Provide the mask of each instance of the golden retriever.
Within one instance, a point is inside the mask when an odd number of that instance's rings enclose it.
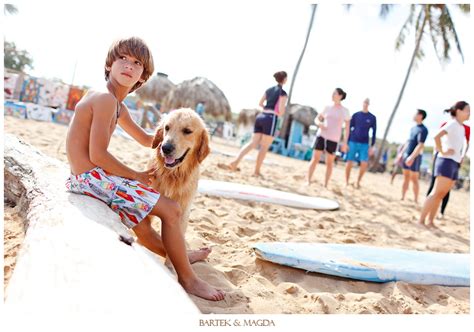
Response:
[[[151,186],[161,194],[177,202],[181,207],[183,216],[181,223],[183,234],[186,230],[192,201],[196,193],[200,172],[199,167],[203,160],[207,157],[210,152],[209,143],[209,135],[203,120],[198,116],[196,112],[188,108],[182,108],[170,112],[161,121],[158,127],[151,147],[156,150],[155,154],[148,164],[149,168],[154,167],[156,168],[154,179]]]

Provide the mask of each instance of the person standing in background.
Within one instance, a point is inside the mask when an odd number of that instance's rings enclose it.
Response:
[[[233,171],[237,170],[237,166],[246,154],[260,146],[255,168],[254,175],[258,177],[261,176],[260,170],[268,150],[273,141],[277,125],[278,118],[284,114],[286,109],[287,94],[283,87],[287,80],[287,73],[284,71],[279,71],[273,75],[278,84],[266,90],[259,103],[259,106],[263,108],[263,112],[256,117],[254,128],[254,133],[250,142],[243,146],[235,160],[230,163],[229,168]]]
[[[347,156],[347,160],[345,172],[346,178],[346,186],[348,186],[353,162],[357,160],[356,155],[358,155],[358,159],[360,162],[359,176],[355,187],[359,188],[361,180],[367,169],[369,157],[373,154],[373,150],[376,140],[376,117],[368,109],[370,102],[369,98],[366,98],[363,103],[363,110],[353,114],[350,123],[350,131]],[[372,130],[372,137],[369,148],[369,131]]]
[[[404,200],[410,181],[411,181],[413,185],[414,199],[415,203],[418,203],[419,186],[419,173],[422,160],[422,154],[424,147],[424,143],[428,135],[428,130],[423,123],[427,115],[424,110],[418,109],[413,119],[417,124],[411,128],[409,140],[406,143],[403,156],[403,170],[404,180],[402,188],[402,200]]]
[[[338,144],[341,138],[343,124],[345,123],[345,134],[341,151],[345,153],[347,152],[347,145],[349,134],[349,122],[351,118],[349,110],[343,106],[341,102],[346,98],[347,94],[340,88],[336,88],[332,95],[333,105],[325,108],[322,113],[316,117],[315,122],[319,127],[318,132],[314,146],[314,152],[308,169],[307,180],[309,186],[311,183],[312,176],[320,159],[321,155],[325,150],[326,154],[326,166],[325,187],[327,187],[332,173],[333,165]]]
[[[420,225],[425,225],[426,216],[428,218],[427,227],[435,227],[434,220],[442,200],[451,189],[458,178],[459,169],[467,147],[465,143],[465,138],[466,132],[463,123],[469,119],[470,115],[470,105],[466,102],[462,101],[445,111],[450,113],[452,117],[438,132],[434,138],[435,143],[435,147],[439,154],[436,159],[434,173],[436,178],[434,191],[426,199],[423,206],[419,221]]]

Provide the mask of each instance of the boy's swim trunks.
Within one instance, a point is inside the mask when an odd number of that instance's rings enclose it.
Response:
[[[107,204],[110,208],[120,216],[123,223],[129,228],[136,226],[141,221],[149,214],[160,198],[160,194],[153,189],[144,185],[137,181],[124,178],[112,175],[99,167],[96,167],[91,170],[78,175],[71,174],[69,178],[66,182],[66,188],[71,192],[79,194],[83,194],[100,200]]]

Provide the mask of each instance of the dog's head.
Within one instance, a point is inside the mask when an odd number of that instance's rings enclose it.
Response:
[[[203,120],[192,109],[186,108],[182,108],[171,112],[164,117],[160,123],[157,130],[152,144],[152,148],[158,148],[157,154],[159,159],[163,161],[164,166],[168,169],[174,169],[182,166],[191,167],[200,163],[205,159],[210,152],[209,143],[209,136]]]

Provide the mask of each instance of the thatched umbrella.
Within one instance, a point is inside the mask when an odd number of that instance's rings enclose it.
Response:
[[[318,113],[315,109],[309,106],[297,104],[292,104],[287,111],[289,112],[291,120],[296,120],[302,123],[305,127],[310,127],[308,126],[314,125],[314,121]]]
[[[149,102],[154,104],[162,104],[163,100],[168,93],[176,87],[175,84],[168,79],[168,75],[158,72],[156,76],[153,77],[140,88],[136,90],[136,94],[142,101]]]
[[[198,103],[203,103],[205,106],[205,115],[211,115],[218,118],[223,117],[226,121],[230,121],[232,117],[230,106],[228,101],[224,94],[214,83],[207,79],[202,77],[197,77],[190,80],[184,81],[178,85],[175,89],[171,90],[164,99],[161,106],[161,111],[166,112],[170,110],[182,107],[188,107],[194,109]]]
[[[242,109],[239,113],[238,117],[237,122],[238,125],[242,124],[245,126],[249,125],[254,123],[257,115],[262,111],[258,109]]]

